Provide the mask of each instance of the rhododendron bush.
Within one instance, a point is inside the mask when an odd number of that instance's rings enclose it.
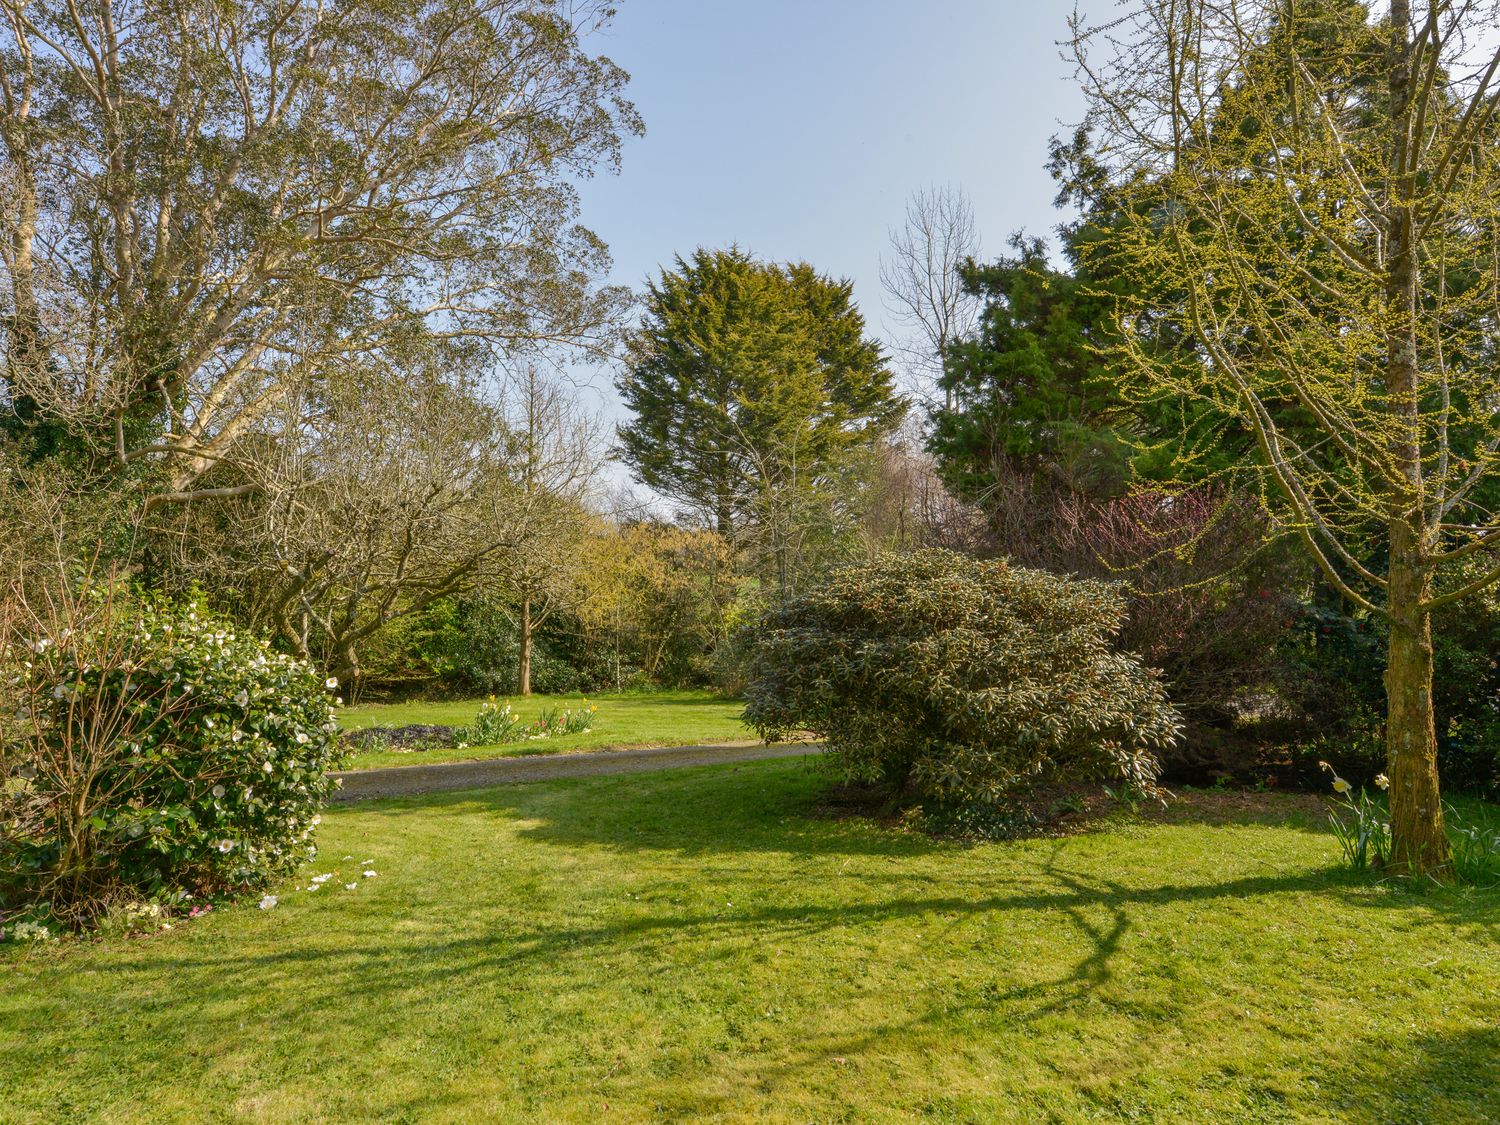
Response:
[[[824,584],[767,613],[752,640],[746,716],[767,738],[805,729],[823,738],[832,760],[849,778],[889,783],[935,806],[968,807],[1001,803],[1038,782],[1108,777],[1151,792],[1158,770],[1154,752],[1174,741],[1180,724],[1156,673],[1112,646],[1125,610],[1118,588],[1105,582],[1073,579],[939,550],[884,556],[874,563],[835,572]]]
[[[329,689],[311,668],[190,605],[136,604],[116,588],[82,593],[57,591],[43,608],[11,600],[0,659],[6,713],[0,723],[0,890],[8,909],[42,910],[66,925],[83,924],[116,901],[146,898],[167,904],[261,887],[315,853],[311,835],[334,784],[326,775],[338,753]]]

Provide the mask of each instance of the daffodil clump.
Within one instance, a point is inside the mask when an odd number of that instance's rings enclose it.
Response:
[[[1390,854],[1391,830],[1388,810],[1381,800],[1368,793],[1361,787],[1358,791],[1326,761],[1319,761],[1319,766],[1331,775],[1333,789],[1340,799],[1329,813],[1330,822],[1346,861],[1352,867],[1360,870],[1383,867]],[[1381,790],[1388,790],[1389,783],[1385,773],[1375,777],[1375,785]]]
[[[337,684],[193,606],[130,605],[107,599],[79,609],[68,627],[48,633],[13,636],[0,653],[9,699],[16,703],[0,755],[0,891],[5,899],[48,911],[69,926],[82,924],[121,898],[145,900],[184,910],[208,897],[259,889],[316,854],[312,834],[335,783],[326,775],[339,756],[331,696]]]
[[[555,707],[544,710],[532,723],[525,723],[514,711],[509,702],[499,702],[492,696],[482,704],[474,723],[454,729],[454,745],[459,748],[496,745],[586,733],[592,730],[598,707],[585,701],[583,707],[564,709]]]

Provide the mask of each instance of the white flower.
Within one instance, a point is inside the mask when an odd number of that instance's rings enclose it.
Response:
[[[358,884],[357,882],[353,882],[344,884],[345,889],[349,891],[353,891],[357,888]]]
[[[333,690],[338,687],[339,683],[338,679],[335,677],[330,677],[325,681],[325,685],[328,690]]]
[[[373,866],[375,861],[371,859],[366,859],[368,860],[361,861],[361,865],[366,867]]]
[[[306,744],[309,740],[308,736],[303,731],[298,731],[296,735],[296,741],[299,745]]]
[[[273,767],[271,762],[267,761],[263,763],[263,773],[269,774],[273,772]]]
[[[307,887],[307,892],[310,893],[320,890],[323,884],[316,881]]]
[[[221,784],[217,784],[212,787],[211,792],[212,796],[216,799],[222,798],[226,792],[225,787]]]
[[[312,818],[311,823],[314,827],[321,824],[321,815],[317,814]]]
[[[1389,790],[1389,778],[1383,773],[1376,776],[1374,780],[1376,786],[1382,790]]]
[[[259,908],[262,910],[268,910],[273,908],[277,905],[278,901],[277,897],[273,895],[266,895],[259,901]]]
[[[366,878],[378,876],[378,872],[372,869],[365,869],[361,874]]]
[[[227,853],[233,849],[233,842],[227,839],[219,841],[217,846],[219,851],[222,853]]]
[[[1342,794],[1350,792],[1352,788],[1351,784],[1340,777],[1335,776],[1334,780],[1332,784],[1335,791]]]
[[[239,742],[243,737],[243,731],[236,729],[232,731],[231,738],[232,742]]]

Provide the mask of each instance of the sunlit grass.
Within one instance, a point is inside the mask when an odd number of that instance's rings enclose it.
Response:
[[[1069,838],[967,847],[816,813],[822,781],[799,763],[785,761],[519,786],[338,808],[325,815],[317,870],[340,875],[316,895],[285,887],[274,911],[237,906],[157,937],[0,958],[0,1117],[7,1121],[111,1120],[732,1121],[1244,1121],[1475,1122],[1495,1119],[1500,1070],[1500,894],[1469,889],[1413,894],[1349,876],[1311,798],[1187,796],[1163,822],[1121,821]],[[367,858],[381,874],[345,892],[341,883]]]
[[[526,723],[552,707],[575,708],[594,703],[598,708],[593,730],[584,734],[491,746],[431,750],[418,753],[385,751],[361,752],[349,763],[355,768],[480,759],[514,755],[636,746],[671,746],[755,739],[754,732],[739,721],[744,703],[703,691],[666,691],[658,693],[509,697],[510,704]],[[457,726],[473,722],[483,699],[459,701],[423,702],[353,707],[340,711],[340,723],[349,730],[378,725],[394,727],[418,723]]]

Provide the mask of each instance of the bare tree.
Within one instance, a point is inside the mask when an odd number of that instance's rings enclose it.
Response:
[[[469,367],[467,351],[425,339],[394,354],[369,355],[285,393],[257,433],[248,491],[211,508],[194,505],[163,511],[161,541],[175,544],[178,573],[221,591],[238,590],[248,619],[275,633],[298,654],[358,684],[361,647],[379,631],[442,598],[472,589],[485,562],[514,543],[513,505],[517,443]],[[237,469],[206,478],[209,486],[242,480]]]
[[[516,446],[511,478],[498,519],[504,521],[506,546],[485,561],[483,584],[498,595],[518,635],[517,691],[522,695],[530,694],[535,635],[557,614],[575,606],[586,591],[579,570],[588,563],[583,543],[593,524],[592,493],[602,460],[606,431],[603,421],[587,412],[555,382],[549,381],[537,365],[528,363],[509,388],[508,423]]]
[[[942,369],[947,347],[973,329],[979,315],[980,299],[965,289],[960,274],[961,268],[980,254],[979,238],[971,204],[962,190],[946,186],[920,190],[908,201],[904,226],[889,233],[889,257],[882,257],[880,274],[888,311],[913,333],[912,338],[897,347],[905,362],[913,393],[927,400]]]
[[[993,546],[986,515],[980,506],[964,501],[943,483],[934,458],[923,449],[922,437],[914,420],[907,420],[900,429],[882,441],[876,452],[876,465],[868,491],[867,505],[861,524],[870,558],[884,550],[906,550],[934,547],[984,554]]]

